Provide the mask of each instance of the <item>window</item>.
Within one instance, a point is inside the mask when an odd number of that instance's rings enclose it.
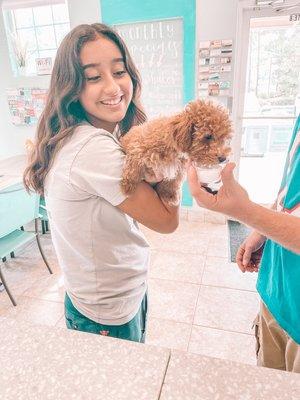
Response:
[[[21,7],[9,9],[9,1],[6,8],[4,3],[3,11],[6,31],[11,59],[13,69],[16,75],[22,74],[29,75],[36,75],[36,58],[43,57],[51,57],[53,61],[60,43],[70,29],[68,10],[66,2],[53,1],[49,4],[43,5],[38,1],[29,1],[30,8],[26,6],[26,1],[18,2]]]

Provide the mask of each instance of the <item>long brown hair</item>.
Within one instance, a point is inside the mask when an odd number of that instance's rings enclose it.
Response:
[[[43,194],[44,181],[56,151],[63,146],[65,139],[71,135],[76,127],[86,120],[86,114],[78,99],[84,84],[83,70],[80,61],[80,50],[86,42],[96,40],[99,35],[108,38],[116,44],[120,51],[124,60],[125,66],[131,78],[133,85],[133,96],[124,118],[119,125],[122,136],[133,126],[145,122],[146,116],[139,104],[141,89],[141,80],[137,69],[122,38],[113,29],[106,25],[98,23],[90,24],[84,24],[77,26],[66,35],[58,49],[53,68],[50,85],[45,107],[38,123],[35,147],[31,154],[29,164],[25,170],[23,178],[24,184],[27,189]]]

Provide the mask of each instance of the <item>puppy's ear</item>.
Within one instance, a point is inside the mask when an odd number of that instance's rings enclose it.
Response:
[[[194,125],[191,119],[186,112],[183,112],[174,117],[172,122],[173,138],[176,146],[179,151],[184,152],[188,151],[192,144],[193,137],[193,133],[195,129]]]

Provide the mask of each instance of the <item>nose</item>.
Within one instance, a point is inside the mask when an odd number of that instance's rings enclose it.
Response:
[[[120,88],[116,81],[115,81],[113,77],[110,77],[106,79],[104,89],[105,94],[110,96],[114,96],[118,94],[120,90]]]
[[[221,164],[223,162],[226,161],[227,158],[223,156],[219,156],[218,159]]]

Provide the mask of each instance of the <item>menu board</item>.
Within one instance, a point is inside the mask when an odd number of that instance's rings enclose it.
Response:
[[[183,105],[183,20],[179,18],[177,19],[172,19],[156,21],[140,22],[128,24],[116,25],[115,28],[124,40],[137,67],[142,77],[142,102],[148,117],[153,117],[173,113],[182,109]]]
[[[15,125],[32,125],[37,123],[38,119],[42,112],[45,106],[46,99],[47,93],[47,89],[27,88],[16,88],[12,89],[6,89],[7,98],[12,122]]]

